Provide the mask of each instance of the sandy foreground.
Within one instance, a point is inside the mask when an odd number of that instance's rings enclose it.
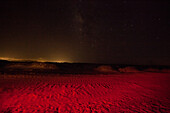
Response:
[[[57,76],[49,77],[51,76],[42,77],[36,76],[38,77],[22,76],[16,77],[11,76],[3,78],[2,76],[0,79],[0,112],[5,113],[16,113],[20,112],[27,113],[73,113],[103,113],[126,112],[163,112],[167,113],[170,112],[170,73],[130,73],[128,74],[99,75],[92,75],[94,76],[86,75]]]

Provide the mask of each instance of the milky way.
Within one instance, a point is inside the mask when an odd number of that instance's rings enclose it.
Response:
[[[1,13],[0,24],[0,57],[6,57],[20,59],[44,59],[50,61],[62,61],[62,60],[74,62],[104,63],[129,64],[147,64],[170,65],[170,48],[169,44],[170,40],[169,35],[169,2],[160,0],[154,1],[149,0],[129,1],[123,0],[115,1],[95,0],[91,0],[53,1],[53,2],[46,0],[42,1],[38,0],[32,1],[14,1],[7,0],[3,1],[0,1],[0,9]]]

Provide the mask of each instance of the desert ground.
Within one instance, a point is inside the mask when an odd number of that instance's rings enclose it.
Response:
[[[128,73],[106,74],[90,75],[86,74],[74,75],[75,74],[63,75],[48,76],[34,75],[4,75],[0,77],[0,112],[3,113],[60,113],[106,113],[125,112],[129,113],[133,112],[152,113],[170,113],[170,73],[163,73],[143,72],[137,73]]]

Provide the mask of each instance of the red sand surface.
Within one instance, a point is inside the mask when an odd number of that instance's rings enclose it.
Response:
[[[16,113],[20,112],[29,113],[37,112],[36,113],[82,113],[103,113],[126,112],[170,112],[170,73],[133,73],[131,74],[126,74],[104,75],[90,76],[86,75],[76,76],[76,75],[61,77],[43,77],[31,78],[27,77],[11,78],[0,78],[0,112]]]

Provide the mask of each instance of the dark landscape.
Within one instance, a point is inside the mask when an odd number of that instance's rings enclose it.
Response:
[[[170,100],[169,96],[170,92],[169,84],[170,76],[170,70],[169,66],[149,66],[115,65],[94,64],[68,63],[50,63],[30,61],[28,62],[13,62],[1,60],[0,62],[1,66],[0,75],[0,104],[1,102],[0,112],[5,113],[19,113],[17,112],[29,113],[33,112],[38,113],[50,112],[59,113],[102,113],[125,112],[162,112],[166,113],[170,112]]]

